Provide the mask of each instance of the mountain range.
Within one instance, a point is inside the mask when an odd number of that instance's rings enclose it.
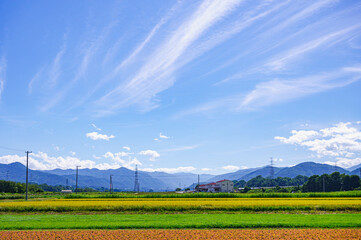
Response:
[[[104,188],[109,189],[109,181],[110,175],[113,175],[112,179],[114,188],[124,191],[132,191],[134,187],[135,171],[122,167],[117,169],[103,170],[95,169],[79,169],[79,176],[78,187]],[[184,188],[190,186],[194,186],[198,181],[198,175],[191,173],[177,173],[171,174],[163,172],[150,172],[138,171],[138,177],[141,191],[173,191],[177,188]],[[325,173],[329,174],[335,171],[346,174],[353,175],[359,175],[361,167],[360,165],[347,169],[330,165],[311,162],[304,162],[291,167],[273,167],[274,177],[288,177],[292,178],[298,175],[308,176],[317,175],[321,175]],[[29,182],[40,184],[44,183],[51,185],[75,186],[76,173],[74,169],[68,169],[64,170],[60,169],[48,170],[33,170],[29,169]],[[199,175],[201,183],[217,181],[222,179],[237,180],[249,180],[259,175],[266,177],[270,177],[271,169],[270,165],[265,167],[253,168],[239,170],[231,173],[216,175],[203,174]],[[16,162],[9,164],[0,164],[0,180],[9,180],[19,182],[25,182],[25,177],[26,167],[20,163]]]

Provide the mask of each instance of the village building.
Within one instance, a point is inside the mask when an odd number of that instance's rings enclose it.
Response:
[[[233,191],[234,186],[232,181],[224,179],[216,182],[213,182],[205,184],[199,185],[197,189],[200,192],[210,192],[214,193],[221,192],[233,192],[234,190]]]

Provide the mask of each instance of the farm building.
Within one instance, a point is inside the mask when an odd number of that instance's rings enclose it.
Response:
[[[233,192],[233,182],[229,180],[224,179],[219,181],[200,185],[199,186],[197,190],[200,192]]]

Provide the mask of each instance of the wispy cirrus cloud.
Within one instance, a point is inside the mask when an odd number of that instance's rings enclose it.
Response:
[[[318,48],[324,45],[328,44],[329,46],[340,41],[351,37],[347,34],[361,27],[361,25],[356,25],[339,31],[333,32],[301,45],[294,48],[280,55],[276,56],[271,60],[267,63],[265,65],[273,70],[279,70],[283,68],[288,64],[293,61],[303,56],[307,53],[313,51]]]
[[[264,32],[264,33],[260,35],[260,37],[264,37],[272,35],[278,33],[284,29],[297,23],[307,18],[311,17],[318,12],[338,2],[340,0],[322,0],[320,1],[315,1],[310,4],[305,2],[305,6],[301,6],[305,8],[300,10],[296,8],[293,10],[296,12],[290,14],[290,12],[286,10],[283,14],[279,14],[275,17],[285,18],[284,20],[278,23],[278,24]],[[294,5],[297,6],[297,4]]]
[[[95,58],[104,45],[108,37],[117,25],[119,23],[116,21],[111,21],[108,25],[101,29],[99,34],[97,35],[87,33],[86,35],[91,35],[84,38],[80,50],[81,57],[76,64],[77,67],[72,78],[64,84],[58,90],[53,92],[51,99],[46,101],[41,107],[41,111],[47,111],[58,105],[69,92],[69,91],[75,87],[78,82],[86,77],[89,70],[89,67],[93,62]],[[50,71],[53,80],[51,82],[55,80],[59,77],[60,73],[65,71],[60,68],[60,61],[66,49],[66,45],[65,44],[56,56],[53,62],[53,65]],[[64,35],[64,42],[67,42],[68,30]],[[71,109],[84,102],[80,102],[71,107]]]
[[[90,125],[97,130],[100,131],[101,131],[103,130],[99,128],[93,123]]]
[[[28,85],[28,94],[32,94],[34,90],[34,87],[36,87],[35,91],[39,93],[43,91],[46,92],[52,91],[58,84],[59,78],[61,77],[63,70],[62,68],[64,59],[64,54],[66,53],[67,45],[68,31],[63,36],[63,40],[62,45],[52,61],[50,65],[46,65],[36,72],[34,76],[30,81]]]
[[[361,79],[361,74],[356,72],[349,71],[347,67],[330,73],[326,73],[290,80],[274,80],[258,84],[255,88],[243,98],[237,110],[243,110],[266,106],[288,101],[309,95],[348,85]]]
[[[81,108],[92,116],[101,117],[117,113],[120,109],[137,108],[141,111],[149,111],[160,106],[163,100],[163,94],[182,78],[181,74],[189,65],[196,64],[209,54],[217,53],[220,46],[224,50],[209,62],[215,62],[213,66],[207,66],[208,73],[202,75],[210,76],[210,81],[203,85],[222,87],[226,85],[221,83],[248,81],[255,78],[256,88],[265,87],[278,84],[288,84],[286,79],[299,79],[329,71],[335,72],[335,68],[311,73],[306,71],[301,74],[270,80],[273,74],[285,72],[295,66],[303,66],[303,60],[315,53],[334,48],[334,46],[358,38],[360,30],[356,15],[360,8],[360,4],[352,4],[338,8],[339,2],[334,0],[318,0],[311,3],[287,1],[275,1],[249,2],[242,0],[216,2],[208,0],[201,2],[192,2],[191,7],[180,1],[168,8],[166,7],[147,24],[140,26],[142,30],[146,29],[146,34],[133,30],[125,33],[117,32],[119,25],[118,18],[112,18],[103,25],[89,27],[88,31],[80,37],[78,46],[69,46],[75,41],[70,41],[62,46],[51,62],[50,66],[40,69],[29,84],[29,94],[34,90],[35,83],[40,83],[39,78],[49,74],[49,86],[58,86],[49,93],[51,99],[45,97],[40,109],[46,112],[63,102],[69,105],[66,111]],[[225,90],[225,96],[217,95],[218,99],[211,99],[208,103],[186,111],[185,115],[221,108],[237,109],[240,105],[247,105],[244,96],[247,90],[240,88],[238,83],[239,92]],[[232,68],[224,75],[211,75],[228,67]],[[72,91],[78,93],[70,100],[64,97]],[[197,71],[193,71],[191,79],[197,78]],[[127,42],[132,36],[136,36],[135,41]],[[68,65],[65,65],[67,57],[72,58]],[[73,55],[72,47],[77,48]]]
[[[5,56],[2,56],[0,59],[0,102],[1,100],[2,92],[3,92],[5,84],[6,78],[6,69],[7,67],[6,60]]]
[[[149,110],[157,106],[156,102],[152,102],[152,98],[158,93],[172,86],[175,80],[172,75],[175,63],[185,52],[192,43],[193,43],[214,24],[221,20],[225,16],[234,10],[241,1],[224,1],[220,2],[204,1],[191,16],[187,19],[157,48],[148,58],[149,59],[131,79],[125,82],[99,99],[96,103],[102,109],[108,106],[110,112],[117,109],[131,105],[141,105],[145,110]]]
[[[256,85],[254,89],[245,94],[240,94],[212,101],[187,110],[181,111],[174,115],[173,118],[177,119],[189,115],[205,113],[221,109],[236,112],[241,112],[259,110],[260,108],[291,101],[313,94],[326,91],[337,88],[343,87],[358,81],[361,80],[361,70],[360,66],[354,66],[352,67],[344,67],[332,72],[319,74],[293,79],[277,79],[260,83]]]
[[[61,74],[62,68],[62,60],[66,50],[66,39],[61,49],[56,55],[54,59],[51,67],[49,71],[49,77],[48,84],[50,88],[52,88],[56,86],[58,82],[59,78]]]

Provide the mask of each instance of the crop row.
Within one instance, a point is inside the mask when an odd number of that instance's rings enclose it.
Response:
[[[195,199],[182,198],[172,199],[155,198],[149,199],[141,199],[137,198],[135,199],[64,199],[28,201],[12,201],[0,202],[0,211],[5,212],[49,211],[63,212],[64,211],[176,211],[199,210],[217,210],[240,211],[281,211],[304,210],[345,211],[345,210],[356,211],[361,211],[361,198],[315,198],[311,199],[299,198],[282,198],[278,199],[274,198],[266,199],[267,198],[251,199],[222,198],[214,199],[201,198]]]

